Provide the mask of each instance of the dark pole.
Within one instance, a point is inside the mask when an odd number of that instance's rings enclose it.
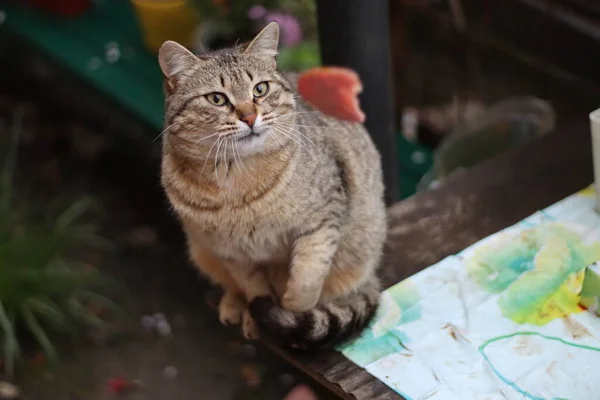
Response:
[[[367,117],[365,125],[381,154],[386,188],[386,198],[388,204],[399,200],[398,179],[398,168],[394,124],[395,120],[394,116],[391,71],[389,15],[389,0],[317,0],[317,11],[322,61],[324,65],[343,66],[351,68],[359,74],[363,83],[364,90],[360,98],[362,107]]]

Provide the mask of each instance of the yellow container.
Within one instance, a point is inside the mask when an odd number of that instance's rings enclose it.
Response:
[[[157,52],[161,45],[167,40],[173,40],[187,47],[191,47],[193,34],[195,28],[198,21],[195,10],[190,7],[185,0],[131,0],[136,13],[146,46],[153,52]]]

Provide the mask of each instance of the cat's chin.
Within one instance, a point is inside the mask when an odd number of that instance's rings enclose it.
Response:
[[[255,155],[265,151],[266,149],[266,145],[269,134],[266,131],[261,133],[251,133],[241,138],[237,139],[235,144],[237,148],[236,150],[242,157]]]

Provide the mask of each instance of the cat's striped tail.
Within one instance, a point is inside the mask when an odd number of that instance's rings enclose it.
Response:
[[[379,291],[379,282],[374,278],[367,282],[356,291],[344,297],[320,304],[308,311],[299,313],[284,309],[270,298],[264,297],[254,299],[250,304],[250,312],[265,339],[284,347],[301,350],[318,350],[332,347],[356,336],[365,328],[375,314],[378,305]]]

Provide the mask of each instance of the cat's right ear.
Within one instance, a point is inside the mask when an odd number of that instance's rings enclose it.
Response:
[[[255,54],[260,56],[275,57],[278,53],[278,47],[280,30],[278,22],[271,22],[262,30],[246,48],[245,53],[250,54]]]
[[[158,55],[159,64],[164,75],[167,79],[171,79],[183,72],[193,67],[199,61],[191,52],[181,45],[173,41],[167,41],[160,47]]]

